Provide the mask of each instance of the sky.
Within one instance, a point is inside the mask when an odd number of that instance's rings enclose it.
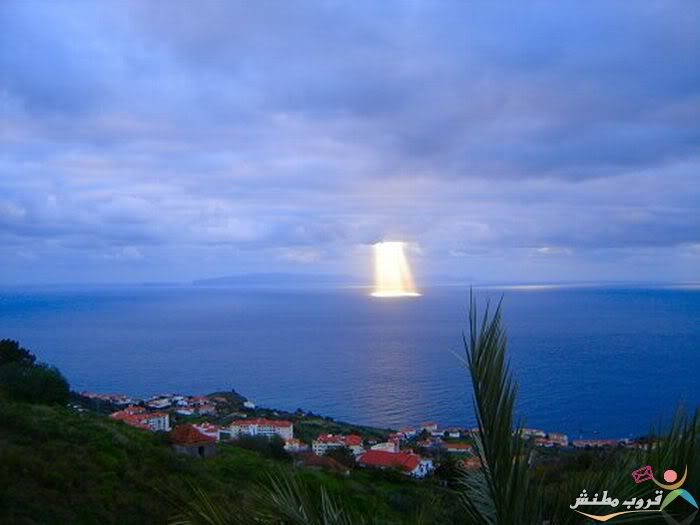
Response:
[[[67,1],[3,0],[0,9],[0,284],[181,281],[253,272],[348,274],[361,281],[371,276],[371,244],[383,240],[404,240],[419,285],[458,278],[475,282],[642,281],[699,281],[700,267],[700,3],[677,1],[591,2],[331,1]]]

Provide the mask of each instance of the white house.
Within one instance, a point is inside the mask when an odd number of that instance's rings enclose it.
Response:
[[[270,420],[262,418],[255,419],[234,421],[230,424],[231,436],[235,438],[242,435],[271,437],[276,435],[285,440],[293,439],[293,422],[282,420]]]
[[[360,466],[384,469],[397,469],[406,475],[417,478],[425,477],[433,471],[433,464],[432,460],[423,458],[416,454],[404,452],[394,453],[381,450],[370,450],[363,454],[357,459]]]
[[[312,449],[315,454],[320,455],[325,455],[329,450],[340,448],[349,448],[356,456],[366,451],[365,450],[362,445],[362,437],[358,435],[353,434],[345,436],[346,435],[320,434],[312,443]]]
[[[203,435],[215,438],[218,442],[220,440],[219,436],[220,426],[207,422],[197,424],[193,424],[193,427],[197,430]]]
[[[153,412],[149,413],[142,407],[134,406],[130,406],[125,409],[111,414],[111,418],[122,421],[131,426],[154,431],[170,431],[170,417],[168,413],[162,412]]]
[[[301,452],[309,449],[309,447],[298,439],[292,438],[285,441],[284,450],[288,452]]]
[[[395,441],[391,441],[387,442],[379,443],[370,447],[371,450],[380,450],[390,452],[399,452],[400,448],[399,447],[399,443]]]
[[[170,423],[170,418],[168,413],[162,412],[156,412],[152,413],[148,413],[143,416],[145,423],[154,431],[161,431],[168,432],[171,430]]]

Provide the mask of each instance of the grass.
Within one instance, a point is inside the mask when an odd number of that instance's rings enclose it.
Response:
[[[186,506],[194,487],[206,493],[211,500],[239,510],[252,512],[260,506],[259,497],[269,485],[271,475],[297,478],[313,493],[319,493],[322,486],[328,496],[343,503],[346,508],[366,512],[378,523],[395,524],[412,523],[423,502],[431,499],[439,487],[410,481],[396,474],[358,470],[346,477],[315,470],[294,468],[290,462],[272,460],[256,452],[221,443],[218,455],[205,461],[177,455],[170,448],[165,437],[136,429],[89,412],[79,413],[66,408],[0,401],[0,502],[0,523],[17,524],[61,523],[82,524],[136,524],[169,523]]]

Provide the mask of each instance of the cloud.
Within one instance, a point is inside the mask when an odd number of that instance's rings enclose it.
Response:
[[[536,268],[511,269],[510,259],[530,264],[558,264],[549,275],[599,275],[601,258],[614,261],[605,271],[630,276],[630,252],[661,262],[699,243],[700,161],[700,8],[694,3],[665,4],[654,2],[592,6],[578,2],[487,4],[396,1],[385,2],[311,3],[183,1],[168,5],[132,1],[54,5],[8,0],[0,8],[0,143],[0,242],[35,257],[31,278],[69,280],[80,277],[81,261],[92,261],[96,278],[109,281],[112,264],[139,252],[139,278],[160,278],[166,266],[176,279],[207,277],[200,272],[276,271],[293,261],[324,272],[359,265],[354,248],[386,238],[405,239],[422,248],[416,256],[437,272],[459,270],[475,275],[537,272]],[[23,266],[5,261],[0,269],[9,281],[27,279]],[[698,275],[690,264],[667,267],[671,279]]]

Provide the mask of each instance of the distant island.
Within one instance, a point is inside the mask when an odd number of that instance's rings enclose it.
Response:
[[[246,273],[212,278],[195,280],[191,283],[196,286],[221,286],[267,288],[316,288],[350,286],[359,286],[368,285],[349,275],[335,274],[314,274],[292,273]]]

